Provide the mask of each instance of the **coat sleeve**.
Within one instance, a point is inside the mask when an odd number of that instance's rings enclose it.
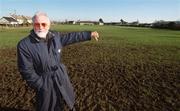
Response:
[[[28,48],[25,48],[22,44],[18,44],[17,47],[17,57],[18,67],[19,71],[22,76],[25,81],[26,79],[27,84],[32,88],[38,90],[42,87],[43,81],[42,76],[39,76],[35,71],[33,65],[32,57],[31,56],[27,49]]]
[[[65,34],[61,35],[63,34],[60,34],[60,40],[63,46],[69,45],[75,43],[84,41],[91,40],[91,32],[89,31],[85,31],[81,32],[73,32]]]

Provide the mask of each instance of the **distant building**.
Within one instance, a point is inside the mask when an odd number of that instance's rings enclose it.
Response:
[[[23,16],[24,20],[25,23],[32,24],[32,17],[28,16]]]
[[[99,25],[104,25],[104,23],[103,22],[99,22]]]
[[[28,16],[21,15],[17,15],[13,14],[8,17],[5,17],[5,16],[0,19],[0,25],[7,26],[28,26],[32,24],[32,18]]]
[[[12,17],[2,17],[0,20],[0,25],[5,26],[17,26],[18,25],[18,21]]]
[[[82,25],[98,25],[100,23],[97,21],[78,21],[77,24]]]
[[[28,16],[20,15],[16,15],[14,14],[10,16],[14,17],[13,18],[17,20],[19,25],[28,25],[32,24],[32,18]]]
[[[19,25],[23,24],[24,20],[24,18],[22,16],[13,14],[13,15],[10,16],[12,17],[16,20],[17,20]]]
[[[76,24],[76,22],[72,20],[73,21],[66,21],[66,24]]]

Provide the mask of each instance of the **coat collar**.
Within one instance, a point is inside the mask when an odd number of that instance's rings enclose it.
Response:
[[[41,38],[36,35],[33,29],[30,31],[30,36],[38,42],[46,42],[51,39],[52,41],[52,37],[53,39],[55,35],[54,35],[52,31],[49,30],[48,35],[47,33],[46,39]]]

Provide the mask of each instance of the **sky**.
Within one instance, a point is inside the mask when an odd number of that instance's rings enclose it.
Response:
[[[125,21],[130,22],[137,21],[137,20],[141,23],[151,23],[158,20],[172,21],[179,20],[180,22],[180,0],[0,0],[0,17],[15,13],[19,15],[33,16],[37,11],[41,11],[46,12],[51,20],[61,21],[70,20],[86,20],[97,21],[101,18],[102,18],[104,22],[118,22],[122,19]]]

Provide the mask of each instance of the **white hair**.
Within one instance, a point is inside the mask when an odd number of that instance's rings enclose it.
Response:
[[[48,21],[50,22],[49,18],[46,13],[42,12],[36,12],[34,16],[32,18],[33,24],[34,22],[36,17],[43,16],[47,17]]]

